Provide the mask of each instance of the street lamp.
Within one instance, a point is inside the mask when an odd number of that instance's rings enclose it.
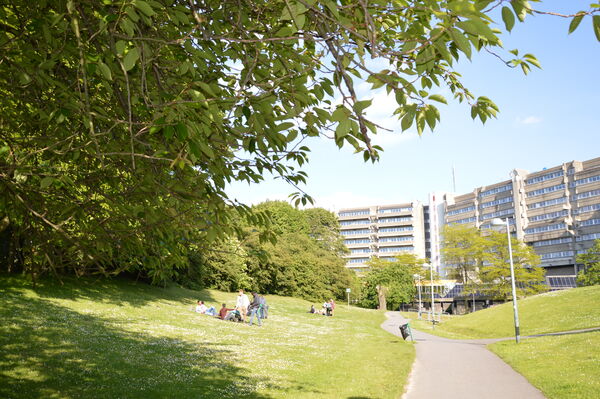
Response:
[[[506,226],[509,255],[510,262],[511,282],[512,289],[513,309],[514,316],[515,334],[516,343],[518,344],[520,341],[520,333],[518,311],[515,280],[514,270],[512,249],[510,232],[509,223],[509,218],[507,218],[503,221],[502,219],[498,218],[494,218],[491,222],[491,226]]]
[[[413,277],[418,280],[418,298],[419,302],[418,313],[418,318],[420,321],[421,317],[422,302],[421,297],[421,281],[422,277],[418,274],[414,274]]]

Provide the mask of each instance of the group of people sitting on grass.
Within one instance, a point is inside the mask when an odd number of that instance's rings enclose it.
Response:
[[[214,306],[208,307],[204,302],[199,300],[195,309],[195,312],[219,318],[223,320],[239,322],[246,322],[247,316],[250,316],[249,324],[253,325],[254,319],[256,318],[258,326],[262,326],[262,320],[267,318],[268,314],[268,306],[264,297],[254,292],[252,293],[253,297],[252,303],[242,289],[239,293],[236,299],[236,304],[235,308],[227,308],[224,302],[218,313]]]
[[[321,315],[332,316],[334,315],[335,305],[334,299],[330,299],[328,302],[324,302],[323,306],[322,304],[322,309],[318,310],[316,309],[314,305],[311,305],[311,307],[308,313],[319,314]]]

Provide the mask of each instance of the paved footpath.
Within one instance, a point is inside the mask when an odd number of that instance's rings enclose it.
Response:
[[[455,340],[443,338],[424,333],[413,329],[412,333],[416,343],[416,360],[409,378],[408,388],[402,399],[544,399],[543,394],[523,377],[497,356],[485,348],[486,344],[498,341],[493,339],[481,340]],[[386,312],[387,321],[382,324],[382,328],[395,335],[400,335],[399,326],[407,322],[398,312]]]

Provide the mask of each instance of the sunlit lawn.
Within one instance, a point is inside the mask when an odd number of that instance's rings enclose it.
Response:
[[[503,341],[488,346],[515,369],[522,374],[534,385],[541,389],[548,399],[595,399],[600,397],[600,332],[548,337],[522,340],[518,345],[511,341]]]
[[[330,318],[306,313],[311,303],[297,299],[268,296],[270,315],[262,327],[227,322],[191,312],[192,306],[197,299],[203,299],[216,306],[224,301],[231,308],[235,301],[235,294],[207,291],[200,293],[175,287],[164,289],[123,281],[116,282],[81,280],[75,284],[70,280],[62,287],[56,283],[45,283],[35,291],[22,279],[0,275],[0,397],[15,398],[51,397],[56,398],[126,398],[130,397],[231,398],[395,398],[400,397],[414,358],[414,346],[381,330],[379,326],[385,317],[379,312],[338,306],[335,317]]]
[[[595,327],[600,327],[600,286],[593,286],[546,293],[519,300],[518,303],[521,335],[532,335],[551,332],[565,331]],[[446,317],[432,330],[431,323],[416,321],[412,323],[414,327],[430,333],[451,338],[494,338],[509,337],[514,335],[514,323],[512,301],[501,305],[462,316]],[[416,313],[404,313],[405,317],[416,318]]]

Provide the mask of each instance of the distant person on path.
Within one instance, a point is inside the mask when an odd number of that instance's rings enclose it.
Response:
[[[226,317],[228,313],[229,312],[235,309],[232,309],[226,308],[226,304],[224,303],[223,303],[218,315],[219,318],[223,320],[225,320]]]
[[[239,311],[244,322],[246,321],[246,316],[250,302],[248,297],[241,288],[237,297],[236,303],[236,307],[235,309]]]
[[[330,299],[330,305],[331,309],[330,316],[333,316],[334,314],[335,307],[335,303],[333,299]]]
[[[250,319],[249,324],[253,326],[253,322],[255,315],[257,318],[257,322],[260,327],[262,325],[261,320],[263,317],[263,308],[265,304],[264,298],[255,292],[253,292],[253,301],[249,307],[250,315]]]

